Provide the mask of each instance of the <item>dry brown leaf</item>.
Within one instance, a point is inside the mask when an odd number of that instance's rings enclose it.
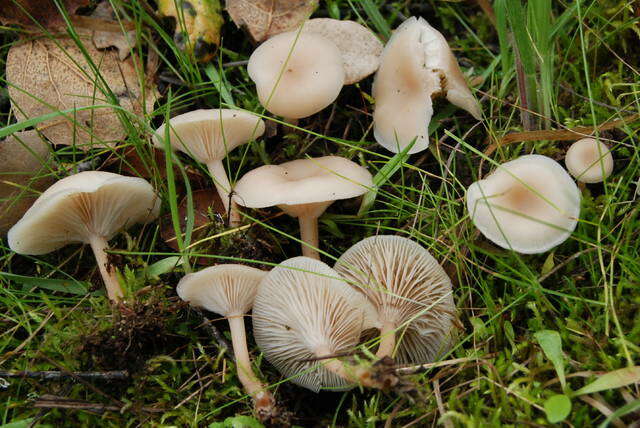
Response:
[[[107,95],[101,90],[101,80],[96,77],[83,54],[71,38],[50,39],[46,38],[16,44],[9,50],[6,66],[6,78],[9,83],[9,93],[14,111],[18,119],[22,120],[62,110],[88,106],[109,104]],[[82,149],[109,146],[125,137],[126,133],[114,109],[108,107],[78,111],[40,123],[38,128],[53,144],[75,145]],[[99,68],[100,74],[115,96],[121,107],[138,116],[143,114],[142,92],[132,58],[121,62],[114,51],[99,51],[89,42],[85,41],[84,46],[93,63]],[[146,107],[151,109],[156,96],[155,89],[145,89]]]
[[[50,146],[40,138],[36,131],[23,131],[15,134],[0,142],[0,235],[4,235],[22,216],[43,190],[53,183],[52,178],[46,176],[47,170],[47,164],[50,160]]]
[[[96,29],[93,33],[93,42],[96,48],[103,49],[111,47],[115,47],[118,51],[120,61],[124,61],[135,46],[136,42],[136,33],[135,29],[123,31],[118,24],[115,29]],[[96,8],[91,17],[95,19],[99,19],[108,22],[116,22],[114,11],[109,1],[102,1]]]
[[[239,27],[244,27],[255,41],[262,41],[274,35],[292,30],[300,26],[311,14],[316,8],[318,4],[318,0],[226,0],[226,8],[234,23]]]
[[[58,29],[65,26],[63,15],[61,14],[54,1],[50,0],[1,0],[0,17],[0,23],[7,25],[13,24],[31,28],[38,28],[41,26],[49,30]],[[61,0],[62,4],[69,15],[73,15],[77,9],[87,6],[91,0]]]

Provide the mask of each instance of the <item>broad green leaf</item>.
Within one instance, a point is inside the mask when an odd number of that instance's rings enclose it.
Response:
[[[209,425],[209,428],[264,428],[264,425],[262,424],[254,418],[249,416],[239,415],[240,416],[229,417],[224,420],[224,422],[216,422]]]
[[[84,295],[88,293],[88,289],[90,285],[88,282],[82,281],[59,279],[41,278],[25,276],[4,272],[0,272],[0,278],[17,283],[29,288],[32,287],[36,287],[53,291],[57,291],[79,295]]]
[[[547,257],[541,269],[541,275],[545,275],[551,271],[555,266],[554,258],[554,254],[552,251]]]
[[[26,419],[23,419],[7,423],[0,426],[0,428],[26,428],[30,426],[31,426],[34,421],[35,418],[30,418]]]
[[[227,86],[226,82],[223,77],[213,63],[209,63],[205,68],[205,72],[219,93],[222,99],[230,108],[236,106],[232,95]]]
[[[606,390],[618,388],[640,382],[640,366],[634,366],[616,370],[615,370],[600,376],[593,382],[575,392],[575,395],[580,395],[589,394]]]
[[[540,345],[547,358],[552,362],[560,380],[563,389],[566,385],[564,366],[564,357],[562,353],[562,345],[560,336],[557,331],[549,330],[541,330],[543,331],[536,332],[534,336]]]
[[[176,267],[182,264],[182,258],[179,256],[170,256],[152,264],[144,269],[143,272],[146,275],[152,277],[157,277],[171,271]]]
[[[572,406],[570,398],[565,395],[554,395],[545,401],[544,406],[545,411],[547,418],[550,423],[558,423],[564,420],[569,414],[571,410]]]

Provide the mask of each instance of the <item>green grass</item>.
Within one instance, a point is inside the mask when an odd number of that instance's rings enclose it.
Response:
[[[170,116],[192,109],[235,106],[262,114],[278,128],[278,135],[235,149],[226,162],[232,182],[257,165],[330,154],[345,156],[376,172],[382,186],[367,198],[359,214],[360,201],[336,202],[320,220],[321,246],[328,264],[359,239],[376,234],[400,234],[420,242],[443,264],[453,281],[460,322],[457,342],[442,364],[409,377],[418,395],[361,391],[314,394],[288,384],[262,356],[252,340],[250,346],[257,367],[299,426],[496,426],[549,425],[543,406],[551,396],[570,395],[572,408],[565,420],[573,426],[628,425],[639,419],[639,384],[622,386],[610,382],[605,389],[578,396],[574,393],[610,371],[640,365],[640,219],[636,183],[640,177],[639,120],[599,134],[613,149],[617,167],[603,184],[582,186],[582,209],[578,227],[569,240],[544,255],[525,256],[496,248],[476,232],[464,206],[465,188],[498,164],[532,152],[562,160],[570,141],[537,141],[503,145],[486,157],[487,145],[514,131],[596,125],[640,112],[640,17],[627,2],[619,0],[534,1],[494,0],[497,29],[474,2],[350,0],[323,1],[315,15],[359,20],[385,39],[404,17],[421,14],[447,37],[465,71],[484,79],[475,87],[486,120],[478,127],[470,116],[439,101],[431,128],[431,149],[413,156],[392,156],[373,142],[369,99],[371,78],[343,90],[336,104],[301,122],[295,131],[263,111],[245,67],[222,65],[247,59],[253,48],[247,37],[226,18],[217,60],[202,66],[176,48],[170,23],[152,15],[143,1],[112,0],[135,25],[139,56],[157,55],[160,63],[156,77],[162,96],[145,118],[119,112],[128,136],[114,148],[83,151],[76,147],[55,147],[56,178],[86,165],[146,177],[162,195],[163,227],[177,229],[179,253],[164,244],[158,222],[129,230],[110,241],[127,291],[136,301],[129,318],[109,308],[89,248],[70,246],[46,256],[26,257],[13,254],[2,239],[0,247],[0,370],[131,370],[129,382],[8,380],[8,386],[0,391],[0,424],[29,425],[204,426],[234,415],[251,415],[251,401],[242,393],[232,361],[220,351],[199,316],[180,303],[174,285],[186,271],[200,269],[196,259],[273,264],[299,254],[296,222],[285,216],[273,217],[277,210],[247,213],[257,223],[248,230],[270,245],[270,260],[229,253],[206,254],[207,243],[197,233],[192,209],[182,222],[178,205],[184,198],[192,208],[194,191],[211,186],[205,167],[178,153],[156,159],[147,140],[149,132]],[[7,53],[20,31],[0,26],[0,138],[33,126],[40,120],[17,122],[10,110],[3,69]],[[124,408],[120,413],[36,408],[34,404],[46,394]],[[97,104],[112,104],[113,94],[93,68],[85,72],[96,85]],[[236,242],[233,234],[216,238],[225,249]],[[216,318],[213,323],[226,334],[226,320]],[[69,26],[69,32],[80,46],[86,42]],[[144,315],[149,323],[127,329]],[[144,412],[143,407],[162,409],[161,413]],[[133,149],[140,161],[123,154]],[[523,99],[530,110],[522,114]]]

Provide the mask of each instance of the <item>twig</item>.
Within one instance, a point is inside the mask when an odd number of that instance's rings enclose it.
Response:
[[[83,372],[42,371],[0,371],[0,378],[33,378],[45,381],[56,381],[71,378],[81,378],[87,380],[126,380],[130,378],[129,372],[125,370],[120,370],[116,371],[111,371],[99,372],[95,371]]]
[[[235,61],[223,63],[222,66],[224,68],[228,68],[240,66],[244,66],[248,64],[248,60],[242,60],[238,61]]]
[[[165,409],[154,408],[150,407],[130,408],[127,406],[121,406],[107,405],[98,403],[94,403],[46,394],[35,401],[34,406],[36,408],[54,408],[78,410],[92,411],[101,413],[107,411],[121,412],[138,410],[149,413],[162,413],[166,411]]]
[[[234,354],[231,350],[231,346],[223,336],[219,330],[213,325],[211,321],[200,309],[194,308],[194,311],[198,313],[202,317],[203,321],[203,325],[209,330],[209,332],[216,342],[221,349],[226,353],[228,358],[235,362]]]
[[[435,368],[441,367],[480,360],[484,360],[492,358],[498,354],[497,352],[495,353],[489,354],[481,358],[473,357],[467,357],[448,360],[431,363],[427,363],[423,364],[400,368],[396,369],[396,375],[408,375],[413,374]]]

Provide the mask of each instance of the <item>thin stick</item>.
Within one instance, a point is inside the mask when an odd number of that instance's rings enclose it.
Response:
[[[141,411],[149,413],[164,413],[166,409],[160,409],[147,407],[143,407],[138,409],[134,408],[128,408],[128,406],[116,406],[71,399],[47,394],[40,397],[34,404],[34,408],[56,408],[102,412],[108,411],[121,412],[128,410],[133,411],[141,410]]]
[[[94,235],[90,237],[90,244],[107,290],[108,298],[115,303],[119,302],[123,296],[123,292],[117,278],[115,270],[109,262],[105,251],[108,247],[108,243],[104,237]]]
[[[302,253],[304,256],[320,260],[319,252],[315,249],[319,247],[318,225],[317,218],[313,217],[313,218],[306,216],[298,216],[300,230]]]
[[[0,371],[0,378],[33,378],[45,381],[57,381],[76,377],[88,380],[128,380],[130,376],[129,372],[125,370],[119,370],[115,371],[111,371],[99,372],[95,371],[83,372],[72,372],[50,371]]]

